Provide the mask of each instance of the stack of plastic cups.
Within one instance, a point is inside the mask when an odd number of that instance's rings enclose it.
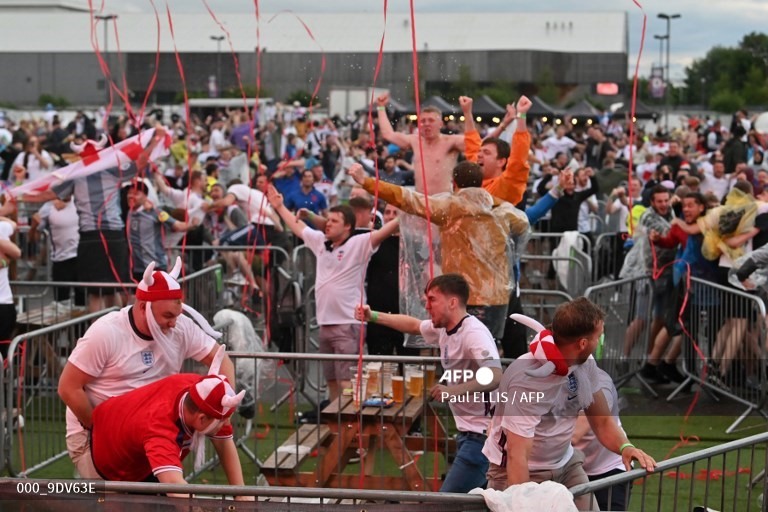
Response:
[[[368,381],[368,375],[363,374],[362,378],[358,380],[358,375],[359,374],[355,373],[352,380],[352,388],[353,400],[355,408],[357,409],[361,408],[362,401],[363,403],[367,397]]]

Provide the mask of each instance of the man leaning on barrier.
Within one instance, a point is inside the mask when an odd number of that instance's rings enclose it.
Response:
[[[135,304],[97,319],[78,341],[62,372],[58,388],[59,395],[67,406],[67,448],[80,478],[99,478],[92,462],[88,439],[93,420],[93,409],[106,400],[180,372],[185,359],[194,359],[210,367],[219,346],[213,338],[219,336],[198,312],[182,303],[182,289],[176,280],[182,262],[178,259],[170,274],[162,271],[154,271],[154,263],[150,264],[137,288]],[[228,356],[224,355],[220,371],[234,384],[234,367]],[[187,311],[194,319],[181,315],[182,310]]]
[[[551,331],[524,315],[515,315],[517,320],[537,329],[539,333],[531,345],[531,351],[514,361],[505,371],[498,389],[499,396],[507,398],[497,402],[483,453],[489,458],[488,487],[501,491],[512,485],[528,482],[556,481],[569,488],[589,481],[582,466],[585,456],[573,448],[571,441],[579,411],[583,409],[598,439],[606,448],[622,456],[625,467],[629,470],[632,459],[636,459],[645,470],[653,471],[655,464],[654,459],[631,444],[613,417],[603,394],[594,384],[598,382],[596,362],[591,356],[603,332],[604,313],[586,298],[579,298],[559,306],[554,315]],[[592,494],[575,497],[577,507],[581,510],[594,510]]]
[[[226,377],[215,373],[224,354],[224,348],[220,346],[209,375],[185,374],[173,375],[120,396],[111,398],[97,406],[93,412],[93,424],[90,442],[93,463],[99,475],[109,481],[155,481],[166,484],[185,484],[182,462],[191,449],[199,450],[206,436],[213,443],[230,485],[244,486],[242,470],[236,447],[233,440],[233,429],[228,420],[243,399],[245,391],[235,394]],[[254,496],[238,496],[237,500],[254,500]],[[168,494],[173,497],[186,497],[186,494]]]
[[[445,274],[428,281],[426,292],[426,308],[431,320],[421,320],[410,316],[372,311],[369,306],[358,306],[355,313],[356,319],[379,324],[409,334],[420,334],[428,344],[439,347],[442,364],[446,373],[454,376],[450,381],[442,380],[428,391],[433,399],[449,403],[458,431],[456,457],[439,491],[465,493],[484,484],[488,461],[481,452],[490,420],[491,398],[488,393],[495,390],[501,378],[501,363],[494,339],[487,327],[479,320],[466,312],[469,295],[469,285],[463,277],[457,274]],[[473,379],[467,375],[477,375]]]

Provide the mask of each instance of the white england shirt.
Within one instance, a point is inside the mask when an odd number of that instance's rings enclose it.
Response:
[[[162,346],[152,339],[138,333],[129,314],[132,305],[111,313],[96,320],[77,343],[67,362],[94,378],[84,388],[93,407],[114,396],[119,396],[137,388],[180,372],[183,362],[187,359],[202,360],[212,351],[216,344],[215,340],[206,334],[189,318],[183,315],[178,317],[176,325],[171,331],[172,346]],[[67,407],[67,437],[83,429],[75,415]]]

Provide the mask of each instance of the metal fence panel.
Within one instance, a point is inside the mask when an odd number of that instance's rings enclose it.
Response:
[[[66,456],[64,405],[57,393],[57,387],[61,372],[74,345],[94,320],[117,309],[112,308],[16,336],[11,342],[8,354],[8,364],[5,373],[6,379],[4,445],[8,470],[11,474],[26,476],[45,467]]]
[[[765,304],[759,296],[692,277],[685,309],[678,320],[682,322],[685,341],[683,356],[683,366],[687,379],[667,398],[672,399],[691,382],[695,382],[709,390],[745,405],[745,412],[725,431],[731,433],[750,413],[757,412],[768,418],[765,408],[768,389],[766,342],[767,337]]]
[[[645,359],[651,329],[652,313],[652,280],[648,277],[638,277],[592,286],[585,291],[584,296],[603,309],[606,314],[604,327],[605,335],[602,353],[596,354],[599,366],[611,375],[618,389],[634,378],[638,380],[654,398],[658,396],[654,389],[640,376],[639,371]]]
[[[708,448],[659,462],[655,471],[648,474],[640,468],[570,488],[575,497],[607,489],[613,490],[628,486],[630,495],[626,509],[642,511],[677,511],[706,510],[729,511],[766,510],[764,500],[768,493],[768,481],[765,476],[765,468],[768,461],[768,433],[763,433]],[[604,510],[616,510],[610,507]]]

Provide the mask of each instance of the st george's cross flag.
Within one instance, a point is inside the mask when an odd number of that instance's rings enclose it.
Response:
[[[117,167],[123,169],[127,169],[131,162],[135,161],[154,138],[155,128],[144,131],[113,146],[100,150],[96,150],[93,142],[86,143],[83,150],[80,154],[81,160],[47,174],[6,191],[11,196],[18,197],[23,194],[33,194],[45,191],[55,184],[65,181],[85,177],[98,172]],[[153,149],[149,156],[149,161],[155,161],[168,155],[171,142],[170,134],[166,133],[163,139]]]

